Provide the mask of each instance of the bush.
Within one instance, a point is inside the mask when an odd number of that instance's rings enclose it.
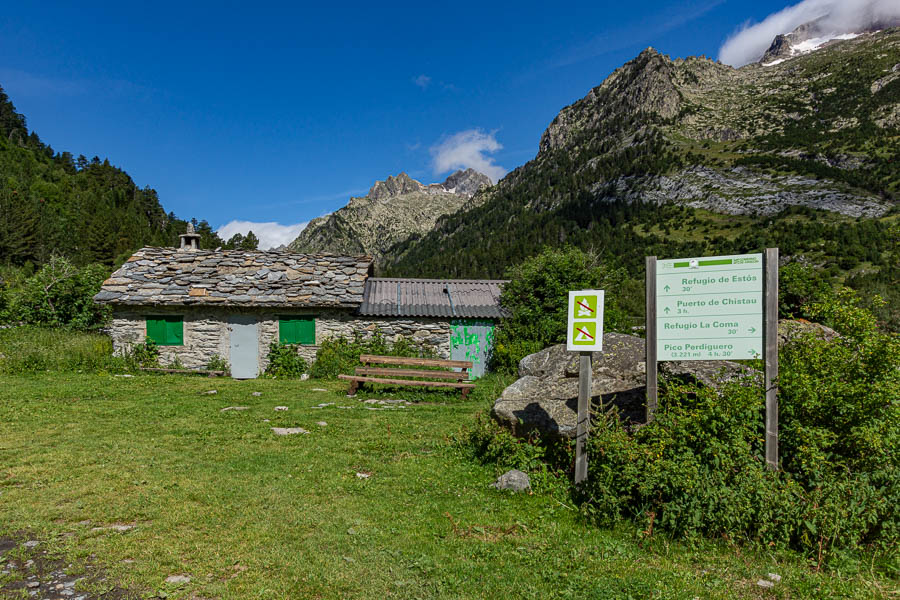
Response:
[[[601,526],[628,519],[646,531],[662,531],[680,537],[724,537],[762,546],[798,549],[819,565],[865,548],[884,558],[881,564],[896,575],[900,517],[900,338],[879,329],[875,318],[849,290],[841,290],[803,308],[805,313],[835,328],[841,334],[830,342],[811,336],[794,340],[781,349],[779,386],[781,471],[768,471],[764,456],[764,398],[758,377],[731,383],[718,390],[670,381],[661,382],[659,411],[654,422],[635,428],[626,427],[614,414],[599,415],[588,442],[589,476],[582,486],[571,489],[586,515]],[[570,442],[552,447],[544,440],[519,440],[493,423],[480,421],[457,439],[476,459],[497,464],[500,469],[516,467],[544,473],[564,468],[571,470]]]
[[[63,257],[55,256],[36,273],[25,281],[20,289],[10,295],[8,311],[8,318],[30,324],[48,326],[66,326],[85,331],[99,328],[110,318],[110,308],[93,303],[93,298],[108,275],[106,267],[96,264],[78,268]]]
[[[630,433],[615,418],[600,422],[589,441],[590,475],[582,490],[585,511],[599,523],[608,524],[624,517],[683,536],[703,535],[732,537],[764,544],[797,548],[820,563],[845,551],[869,548],[895,554],[900,536],[900,379],[900,338],[879,331],[873,318],[846,290],[805,310],[835,327],[843,336],[829,342],[811,337],[793,342],[781,351],[779,387],[781,472],[767,471],[763,456],[764,400],[758,383],[731,384],[718,392],[710,388],[670,386],[664,390],[657,420]]]
[[[827,278],[818,269],[796,262],[792,262],[779,269],[779,314],[780,318],[811,317],[804,308],[824,298],[831,293],[831,286]]]
[[[136,344],[126,353],[124,357],[131,370],[138,370],[141,368],[148,368],[159,367],[159,348],[153,340],[147,337],[143,344]]]
[[[500,372],[514,373],[521,358],[553,344],[565,342],[566,336],[568,291],[584,289],[617,289],[627,278],[624,269],[615,269],[601,263],[598,258],[572,247],[561,249],[547,249],[508,271],[509,282],[504,285],[499,301],[508,314],[497,329],[490,369]],[[625,312],[618,306],[615,294],[606,294],[604,311],[604,327],[606,331],[627,330],[628,324]]]
[[[227,360],[220,356],[215,353],[209,360],[206,366],[206,370],[215,371],[223,371],[225,375],[230,375],[230,366]]]
[[[297,354],[297,345],[289,344],[281,344],[274,340],[270,345],[268,357],[268,365],[264,374],[274,377],[287,378],[298,378],[307,372],[307,364],[305,360]]]
[[[314,378],[335,379],[338,374],[353,374],[356,367],[360,365],[359,358],[362,354],[366,354],[428,358],[437,358],[436,354],[428,349],[415,346],[408,339],[401,337],[391,345],[382,334],[376,332],[370,338],[364,338],[357,334],[351,341],[344,337],[332,338],[324,340],[316,354],[316,359],[310,370],[310,376]]]

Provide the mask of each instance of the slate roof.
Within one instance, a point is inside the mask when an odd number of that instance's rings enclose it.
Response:
[[[367,256],[343,256],[328,254],[297,254],[278,252],[234,250],[216,251],[205,250],[181,251],[170,248],[145,247],[137,252],[105,281],[93,300],[102,304],[140,306],[194,305],[292,307],[358,307],[363,300],[364,282],[372,272],[372,258]]]
[[[503,316],[499,301],[501,286],[507,281],[499,280],[453,280],[390,278],[367,278],[365,285],[365,292],[363,301],[359,311],[360,315],[377,316],[475,318],[499,319]]]

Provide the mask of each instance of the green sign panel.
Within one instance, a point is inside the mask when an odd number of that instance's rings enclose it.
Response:
[[[763,316],[763,265],[762,254],[663,260],[657,261],[657,356],[659,361],[676,360],[729,360],[761,357],[763,348],[762,324]]]

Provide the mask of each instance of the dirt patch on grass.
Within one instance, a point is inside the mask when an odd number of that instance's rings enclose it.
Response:
[[[74,564],[53,553],[46,542],[30,538],[25,533],[12,536],[0,536],[0,598],[18,598],[25,597],[40,600],[70,599],[75,600],[125,600],[138,599],[140,595],[119,587],[109,580],[102,570],[89,564]]]

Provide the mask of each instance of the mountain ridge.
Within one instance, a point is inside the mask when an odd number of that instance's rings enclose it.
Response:
[[[452,173],[444,182],[425,185],[403,173],[375,182],[365,196],[351,197],[347,205],[327,215],[311,220],[297,238],[288,245],[289,250],[297,252],[324,252],[369,254],[379,260],[388,248],[409,238],[430,231],[440,216],[459,209],[477,192],[492,183],[486,176],[470,168]]]

